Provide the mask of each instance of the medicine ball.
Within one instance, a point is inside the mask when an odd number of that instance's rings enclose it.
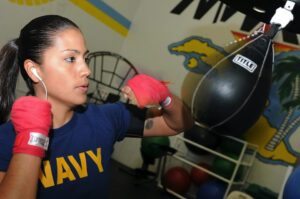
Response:
[[[220,142],[220,139],[218,135],[204,128],[197,125],[194,125],[191,129],[184,132],[184,138],[188,139],[198,144],[209,148],[213,150],[217,148]],[[190,151],[196,154],[201,155],[207,154],[209,153],[205,150],[186,142],[185,143],[185,144]]]
[[[213,162],[212,167],[212,171],[221,176],[228,179],[231,179],[232,176],[235,168],[237,164],[229,160],[225,159],[221,157],[216,157]],[[243,172],[243,168],[244,167],[240,166],[239,167],[234,180],[238,180],[241,179]],[[238,159],[238,156],[234,155],[236,154],[231,154],[227,153],[229,154],[223,154],[225,155],[236,160]]]
[[[223,199],[226,191],[226,186],[223,184],[219,182],[215,181],[210,181],[201,185],[197,192],[197,199]]]
[[[171,168],[165,173],[164,180],[165,186],[171,190],[179,194],[183,194],[187,192],[190,186],[190,178],[189,174],[186,169],[185,169],[181,167],[177,166],[172,168]]]
[[[190,172],[190,177],[192,182],[198,186],[199,186],[204,183],[214,178],[209,174],[206,172],[201,170],[196,167],[192,167],[191,171]],[[211,166],[205,163],[198,163],[197,165],[207,170],[211,171]]]
[[[168,146],[170,145],[170,141],[168,137],[166,136],[160,136],[158,137],[146,137],[142,138],[141,145],[141,149],[142,155],[148,158],[156,159],[157,158],[162,156],[164,151],[161,150],[163,149],[159,146]]]

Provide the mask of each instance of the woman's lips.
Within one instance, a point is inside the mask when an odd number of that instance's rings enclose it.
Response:
[[[78,88],[84,92],[87,92],[88,88],[88,84],[87,86],[79,86]]]

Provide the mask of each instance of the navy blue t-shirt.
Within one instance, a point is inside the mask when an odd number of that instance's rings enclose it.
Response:
[[[130,122],[130,114],[123,104],[118,102],[113,104],[107,104],[99,106],[93,105],[89,105],[87,110],[83,113],[75,113],[70,121],[60,128],[51,130],[49,134],[50,140],[50,144],[46,156],[43,160],[41,167],[38,192],[37,198],[45,199],[48,198],[64,199],[69,198],[107,198],[109,189],[109,162],[114,143],[124,138]],[[0,126],[0,171],[6,171],[12,156],[12,149],[15,138],[15,134],[11,121]]]

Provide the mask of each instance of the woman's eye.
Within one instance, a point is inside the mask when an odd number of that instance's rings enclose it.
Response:
[[[85,58],[84,59],[86,63],[89,61],[89,58],[87,57]]]
[[[69,57],[64,59],[66,60],[64,61],[70,62],[74,62],[75,61],[75,57]]]

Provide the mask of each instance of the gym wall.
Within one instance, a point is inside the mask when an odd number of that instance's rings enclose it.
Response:
[[[205,59],[205,55],[211,56],[215,55],[220,60],[226,50],[230,49],[230,42],[246,37],[251,34],[263,24],[257,21],[247,17],[243,14],[229,9],[218,1],[208,1],[200,0],[192,1],[168,0],[164,1],[156,0],[142,0],[134,18],[132,22],[132,26],[120,52],[135,64],[139,72],[148,74],[156,78],[175,83],[169,85],[170,90],[175,94],[182,97],[188,105],[191,100],[185,95],[190,85],[191,91],[193,86],[193,80],[189,81],[185,78],[190,71],[199,74],[203,73],[202,69],[208,65],[213,66],[213,62]],[[296,106],[287,110],[283,108],[283,103],[291,100],[292,94],[285,98],[280,95],[279,88],[283,88],[284,74],[276,74],[281,76],[280,80],[273,83],[266,109],[255,125],[244,134],[245,140],[260,146],[249,179],[249,183],[254,183],[267,188],[277,193],[281,190],[287,168],[295,163],[300,151],[299,144],[300,129],[298,120],[300,113]],[[275,39],[275,68],[278,60],[285,60],[292,56],[300,57],[298,35],[286,32],[279,32]],[[113,157],[133,168],[142,166],[139,149],[141,143],[131,138],[117,144]],[[272,150],[266,150],[265,148],[271,138],[279,134],[283,135],[282,131],[286,133]],[[294,80],[296,86],[292,87],[293,93],[299,93],[298,80]],[[292,74],[286,71],[286,75]],[[130,154],[129,157],[123,154]],[[283,101],[278,100],[283,97]]]
[[[68,17],[78,24],[86,38],[87,45],[90,51],[108,51],[117,52],[132,62],[140,73],[144,73],[161,80],[174,82],[168,86],[174,94],[185,99],[188,105],[190,99],[183,95],[186,88],[193,87],[192,83],[186,83],[185,78],[189,72],[201,73],[203,65],[210,67],[214,64],[201,55],[219,54],[219,58],[224,56],[225,47],[233,41],[247,36],[254,32],[261,24],[238,12],[234,12],[218,1],[197,0],[193,1],[173,0],[121,0],[91,0],[87,1],[75,0],[62,1],[58,0],[40,1],[40,6],[33,3],[27,6],[26,1],[4,0],[0,2],[1,11],[0,16],[0,25],[2,29],[0,36],[0,45],[2,46],[8,41],[17,37],[21,28],[31,19],[41,15],[50,14],[57,14]],[[300,114],[296,107],[288,110],[282,108],[282,103],[279,99],[278,88],[282,85],[284,78],[273,84],[266,110],[255,125],[245,134],[245,138],[250,142],[260,146],[249,180],[250,183],[255,183],[268,188],[277,193],[281,188],[287,166],[295,163],[300,151],[299,139],[300,133],[298,128],[299,124],[297,119]],[[141,167],[142,163],[140,152],[140,139],[129,138],[117,143],[112,158],[132,168]],[[279,33],[275,39],[276,61],[291,56],[300,56],[299,50],[298,35],[286,33]],[[283,137],[273,151],[264,150],[267,141],[279,132]],[[20,78],[17,90],[17,96],[24,95],[27,91],[25,84]],[[99,7],[99,3],[107,5],[106,9]],[[293,97],[291,95],[284,99],[286,103]],[[117,23],[110,19],[118,15]],[[298,81],[292,88],[298,90]],[[113,16],[107,9],[115,11]],[[192,45],[193,51],[188,51],[192,49],[188,44]]]

